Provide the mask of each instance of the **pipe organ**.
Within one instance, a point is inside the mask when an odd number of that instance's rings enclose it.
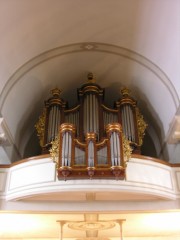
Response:
[[[104,90],[100,86],[96,84],[91,73],[88,76],[88,82],[78,89],[78,104],[73,108],[68,108],[66,102],[60,98],[60,89],[52,89],[52,97],[45,102],[45,107],[43,113],[39,118],[39,120],[35,126],[36,127],[43,153],[45,153],[50,150],[52,156],[57,165],[58,179],[77,178],[108,178],[125,179],[125,174],[126,162],[130,156],[131,152],[140,153],[140,148],[143,142],[144,133],[147,126],[137,107],[137,103],[130,95],[129,90],[125,88],[121,92],[123,97],[117,101],[114,108],[108,108],[104,103]]]

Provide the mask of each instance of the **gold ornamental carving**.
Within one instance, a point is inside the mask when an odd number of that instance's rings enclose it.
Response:
[[[124,160],[126,166],[126,162],[131,158],[132,150],[131,146],[130,145],[130,141],[126,139],[127,138],[123,135],[122,134],[123,146]]]
[[[87,83],[84,84],[82,88],[78,90],[79,94],[79,96],[83,96],[86,93],[90,92],[98,94],[99,96],[103,96],[104,92],[104,90],[100,88],[100,86],[96,84],[95,78],[94,77],[92,73],[90,73],[87,75],[88,81],[87,79]]]
[[[137,125],[138,132],[139,144],[140,147],[143,143],[143,139],[145,134],[145,130],[147,127],[148,126],[144,120],[143,116],[140,112],[138,108],[136,108]]]
[[[58,163],[59,149],[59,144],[60,140],[59,136],[57,136],[54,141],[51,142],[52,146],[50,150],[49,150],[51,158],[54,160],[52,161],[56,163],[56,167],[58,167]]]
[[[60,90],[61,89],[55,88],[51,90],[51,92],[54,97],[58,97],[59,98],[62,91]]]
[[[123,97],[129,97],[131,92],[128,88],[124,87],[126,88],[121,89],[121,93]]]
[[[122,132],[122,129],[121,124],[117,123],[109,123],[106,127],[106,132],[108,133],[112,131]]]
[[[90,133],[86,133],[86,141],[89,140],[93,140],[91,139],[96,140],[96,133],[92,132],[88,132]]]
[[[87,76],[88,80],[88,83],[95,83],[95,79],[92,72],[89,72]]]
[[[115,222],[113,221],[92,221],[88,222],[84,221],[79,221],[81,222],[72,222],[68,224],[68,227],[75,230],[80,230],[85,231],[92,230],[96,231],[94,230],[101,230],[110,229],[114,227],[115,227]]]
[[[61,123],[60,132],[62,133],[66,131],[71,131],[69,132],[75,133],[76,129],[74,124],[68,123],[63,123],[62,125]]]
[[[37,131],[37,135],[39,138],[40,142],[40,146],[43,147],[44,142],[45,126],[46,113],[46,109],[44,107],[44,109],[41,116],[39,117],[38,121],[35,125],[35,127]]]

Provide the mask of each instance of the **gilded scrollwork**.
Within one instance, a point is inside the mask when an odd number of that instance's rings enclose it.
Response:
[[[124,156],[125,168],[126,166],[126,162],[131,158],[132,150],[131,146],[130,145],[130,141],[126,139],[127,138],[123,135],[122,134],[123,146],[123,150]]]
[[[50,150],[49,150],[51,158],[54,160],[52,161],[56,163],[56,168],[58,165],[59,151],[59,138],[60,140],[59,136],[59,134],[55,139],[55,140],[51,142],[52,146]]]
[[[39,117],[38,121],[35,125],[35,126],[37,132],[37,136],[39,137],[40,142],[40,146],[43,147],[44,142],[45,126],[46,113],[46,109],[44,107],[44,109],[40,117]]]
[[[138,108],[136,108],[137,125],[138,132],[139,144],[140,147],[143,143],[143,139],[145,134],[145,130],[147,127],[148,126],[144,120],[144,119]]]

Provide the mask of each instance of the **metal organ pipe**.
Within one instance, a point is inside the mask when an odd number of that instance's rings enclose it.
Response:
[[[85,124],[84,129],[84,133],[86,133],[90,131],[89,126],[90,119],[89,118],[89,107],[90,109],[89,102],[89,96],[88,94],[85,98],[85,102],[84,107],[85,105],[86,118],[86,122],[84,122]]]
[[[116,137],[117,151],[117,165],[120,165],[120,156],[121,152],[120,151],[120,147],[119,136],[116,132]]]
[[[69,116],[67,115],[65,115],[65,122],[68,122]]]
[[[120,145],[118,133],[114,132],[112,132],[110,138],[110,144],[111,154],[111,158],[112,166],[119,166],[120,164]]]
[[[64,132],[62,139],[62,166],[65,166],[65,134]]]
[[[68,166],[68,132],[65,132],[65,150],[64,154],[65,162],[65,166]]]
[[[128,139],[131,140],[131,136],[130,123],[129,118],[127,105],[125,105],[124,109],[125,107],[125,109],[126,118],[127,122],[126,121],[127,125]]]
[[[61,150],[60,148],[61,163],[62,167],[70,167],[71,165],[72,152],[73,140],[75,132],[75,128],[73,124],[67,123],[65,123],[60,126],[60,142]]]
[[[118,118],[117,114],[113,114],[114,120],[114,122],[118,122]]]
[[[54,107],[54,122],[53,135],[53,141],[55,139],[56,135],[56,125],[57,117],[56,119],[57,115],[57,110],[55,105]]]
[[[135,133],[134,126],[133,115],[132,110],[130,106],[128,106],[128,112],[130,121],[131,133],[131,141],[135,141]]]
[[[127,139],[128,139],[128,134],[127,127],[126,123],[127,123],[125,111],[124,106],[122,109],[122,125],[123,131]]]
[[[124,105],[121,112],[122,114],[122,123],[123,131],[125,135],[128,140],[133,142],[134,140],[135,142],[135,135],[134,120],[132,110],[130,106],[129,105],[125,105],[125,107]]]
[[[129,106],[126,106],[128,118],[129,128],[129,136],[131,142],[132,140],[132,133],[131,124],[129,112]]]
[[[85,152],[82,150],[76,147],[75,148],[75,164],[78,165],[85,165]]]
[[[77,136],[79,133],[79,109],[78,111],[74,111],[72,112],[66,113],[65,117],[65,121],[66,123],[70,123],[75,125],[77,130]],[[83,115],[85,118],[85,107],[84,110],[84,115]]]
[[[58,108],[59,107],[55,106],[55,125],[54,134],[54,138],[55,138],[58,132]]]
[[[92,105],[92,94],[89,95],[89,101],[90,99],[89,103],[90,107],[90,117],[89,115],[90,120],[90,124],[89,131],[92,132],[93,130],[93,118]]]
[[[93,128],[94,132],[97,132],[96,125],[96,106],[95,99],[95,95],[92,95],[93,109],[93,117],[92,115],[93,119],[93,126],[94,124]]]
[[[94,167],[94,145],[92,140],[90,140],[88,144],[88,167]]]
[[[53,133],[53,141],[55,139],[56,125],[56,106],[53,107],[54,111],[54,120]]]
[[[87,103],[86,97],[84,100],[83,111],[83,126],[84,134],[86,132],[87,120],[87,109],[86,111],[87,107],[86,105]]]
[[[97,151],[98,163],[99,164],[107,164],[107,147],[105,147],[101,148],[101,149]]]
[[[54,140],[53,139],[53,120],[54,114],[54,110],[53,105],[51,109],[52,115],[52,119],[50,129],[51,127],[51,134],[50,139],[51,137],[50,141]]]
[[[68,152],[68,166],[71,166],[71,158],[72,144],[72,137],[70,133],[68,133],[68,147],[69,145]]]
[[[71,114],[72,113],[68,114],[66,118],[66,122],[71,122]]]
[[[60,121],[60,110],[58,106],[52,106],[52,107],[49,114],[48,132],[48,142],[50,142],[55,139],[56,135],[57,137]]]
[[[71,145],[71,140],[70,133],[66,132],[65,135],[65,166],[70,166],[71,156],[71,146],[70,143]]]
[[[116,166],[117,164],[117,149],[116,136],[114,131],[113,134],[113,143],[114,157],[114,162]]]
[[[84,101],[85,101],[84,105],[84,109],[86,117],[86,122],[84,122],[84,133],[87,133],[89,130],[89,100],[88,102],[89,98],[88,100],[88,95],[86,96]]]
[[[112,166],[114,166],[114,153],[113,140],[113,136],[111,133],[110,140],[110,144],[111,154],[111,158]]]
[[[55,108],[53,105],[53,111],[52,118],[53,116],[52,123],[52,140],[54,140],[55,134]]]
[[[58,123],[57,130],[57,134],[59,130],[60,120],[60,110],[58,106],[58,121],[57,125]]]
[[[89,128],[89,101],[88,94],[85,99],[85,105],[84,103],[85,107],[86,117],[86,122],[84,127],[84,131],[85,133],[88,132]]]
[[[51,141],[52,131],[52,109],[51,107],[49,115],[48,128],[48,139],[47,137],[49,143]]]
[[[125,121],[126,129],[127,139],[129,139],[129,132],[128,121],[128,117],[126,111],[126,107],[124,107],[124,111],[126,122]]]
[[[108,114],[108,122],[111,123],[111,114]]]
[[[51,124],[50,127],[49,125],[51,134],[50,137],[50,141],[54,140],[53,139],[53,106],[51,109]]]
[[[110,123],[114,123],[118,122],[118,118],[117,113],[107,112],[108,111],[103,111],[104,126],[105,128],[106,126],[106,125]]]
[[[58,133],[58,107],[56,105],[56,126],[55,124],[56,128],[55,126],[55,132],[54,136],[56,137]]]
[[[84,107],[83,105],[84,115],[83,113],[84,118],[83,121],[84,121],[83,125],[84,129],[84,134],[88,133],[89,132],[96,132],[94,133],[98,134],[99,128],[99,122],[98,105],[98,101],[95,94],[89,94],[85,96],[84,101]]]
[[[99,140],[99,110],[98,105],[99,107],[98,103],[98,99],[95,97],[96,108],[95,109],[96,122],[96,126],[97,130],[96,130],[98,138]]]
[[[75,147],[75,165],[80,165],[80,157],[79,148]]]

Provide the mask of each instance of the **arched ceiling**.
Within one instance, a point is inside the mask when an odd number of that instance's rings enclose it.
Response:
[[[130,88],[133,96],[137,99],[140,108],[149,125],[149,133],[159,147],[158,151],[159,157],[168,146],[168,153],[165,158],[173,162],[178,161],[180,149],[179,144],[170,145],[166,143],[172,131],[175,117],[179,117],[180,77],[180,25],[180,0],[160,0],[112,0],[87,1],[79,0],[39,0],[33,1],[13,0],[1,0],[0,5],[0,32],[1,36],[0,47],[0,113],[4,121],[5,131],[12,146],[1,146],[1,162],[12,161],[19,159],[24,156],[24,151],[34,131],[34,126],[43,105],[43,101],[49,97],[49,90],[56,86],[63,90],[62,95],[72,105],[76,100],[76,89],[85,82],[87,73],[91,71],[95,74],[97,83],[102,87],[106,88],[106,101],[110,104],[119,97],[119,91],[121,87],[126,86]]]

